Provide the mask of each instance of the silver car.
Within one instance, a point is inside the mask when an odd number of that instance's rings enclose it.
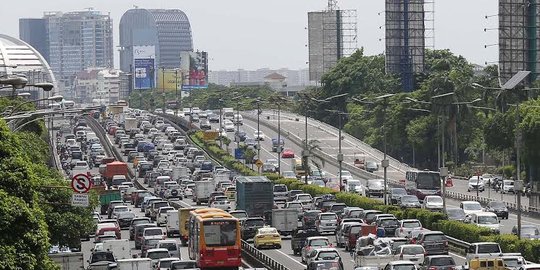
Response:
[[[338,218],[336,214],[331,212],[326,212],[324,213],[320,213],[317,218],[316,223],[317,231],[321,234],[325,233],[329,233],[334,234],[336,230],[337,226],[337,222]]]

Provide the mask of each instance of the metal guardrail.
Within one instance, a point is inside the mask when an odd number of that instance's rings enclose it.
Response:
[[[282,265],[254,247],[250,245],[246,241],[242,240],[242,252],[254,260],[262,264],[272,270],[289,270]],[[100,140],[104,141],[104,146],[105,150],[110,156],[114,156],[118,161],[124,161],[122,155],[118,152],[116,148],[112,146],[112,143],[106,135],[105,131],[102,127],[96,120],[92,118],[93,119],[87,119],[91,127],[99,130],[96,134]],[[176,128],[180,130],[180,129],[185,130],[179,126],[173,121],[169,120],[167,116],[163,117]],[[128,167],[130,179],[135,179],[135,174],[132,169]],[[182,205],[176,202],[172,201],[171,205],[177,209],[182,207]],[[133,181],[137,186],[138,188],[147,190],[144,186],[137,181]],[[208,153],[204,152],[209,156]],[[214,161],[218,163],[215,159]]]
[[[286,267],[280,263],[267,256],[262,252],[247,242],[243,240],[241,240],[241,242],[242,252],[246,254],[248,256],[260,263],[266,267],[273,270],[288,270],[290,269]]]

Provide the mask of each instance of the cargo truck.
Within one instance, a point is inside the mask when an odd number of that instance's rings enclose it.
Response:
[[[256,217],[258,216],[263,217],[265,212],[271,211],[273,207],[273,184],[266,176],[241,176],[236,179],[236,190],[237,194],[236,203],[236,210],[243,210],[247,212],[248,216],[252,217]]]
[[[209,200],[211,193],[214,192],[215,188],[212,181],[208,181],[204,180],[206,181],[196,181],[195,184],[195,188],[193,192],[193,202],[196,202],[197,205],[200,205],[202,203],[207,203]]]
[[[149,258],[132,258],[130,259],[125,259],[117,260],[117,269],[120,270],[143,270],[152,269],[152,260]]]
[[[287,236],[292,234],[292,232],[298,228],[298,211],[295,209],[273,209],[271,214],[271,218],[270,223],[272,227],[276,228],[281,235]]]
[[[100,211],[102,215],[103,215],[107,214],[107,210],[109,203],[109,202],[122,200],[121,194],[120,190],[104,190],[100,193],[99,197],[100,205]]]
[[[106,164],[106,165],[103,171],[102,176],[102,177],[107,183],[110,187],[113,176],[118,175],[123,175],[127,178],[129,177],[128,172],[128,167],[127,163],[116,161]]]
[[[180,234],[179,227],[179,211],[177,210],[170,210],[165,214],[167,215],[166,220],[166,232],[168,237],[171,237],[176,236]]]
[[[183,246],[187,246],[187,242],[189,237],[189,223],[190,211],[197,209],[195,208],[179,208],[178,212],[179,218],[179,222],[180,238],[182,245]]]
[[[81,252],[62,252],[64,253],[59,253],[49,254],[48,256],[58,265],[60,265],[60,269],[63,270],[80,269],[84,269],[84,262],[83,253]]]
[[[127,134],[128,133],[133,129],[137,128],[137,119],[135,118],[125,118],[124,127],[124,128]]]

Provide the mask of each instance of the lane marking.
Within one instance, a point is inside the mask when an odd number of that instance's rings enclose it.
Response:
[[[281,254],[289,258],[290,259],[303,267],[306,267],[306,265],[305,265],[293,257],[289,256],[291,255],[286,254],[280,250],[276,249],[274,250]]]

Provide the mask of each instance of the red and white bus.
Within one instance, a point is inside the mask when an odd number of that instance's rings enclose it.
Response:
[[[197,266],[202,269],[233,269],[237,270],[242,264],[240,226],[239,220],[228,213],[220,209],[211,208],[195,209],[190,212],[189,229],[189,257],[197,262]]]
[[[412,195],[416,195],[421,202],[424,198],[429,195],[437,195],[441,196],[441,180],[439,172],[429,171],[407,171],[406,173],[405,188],[408,194]]]

